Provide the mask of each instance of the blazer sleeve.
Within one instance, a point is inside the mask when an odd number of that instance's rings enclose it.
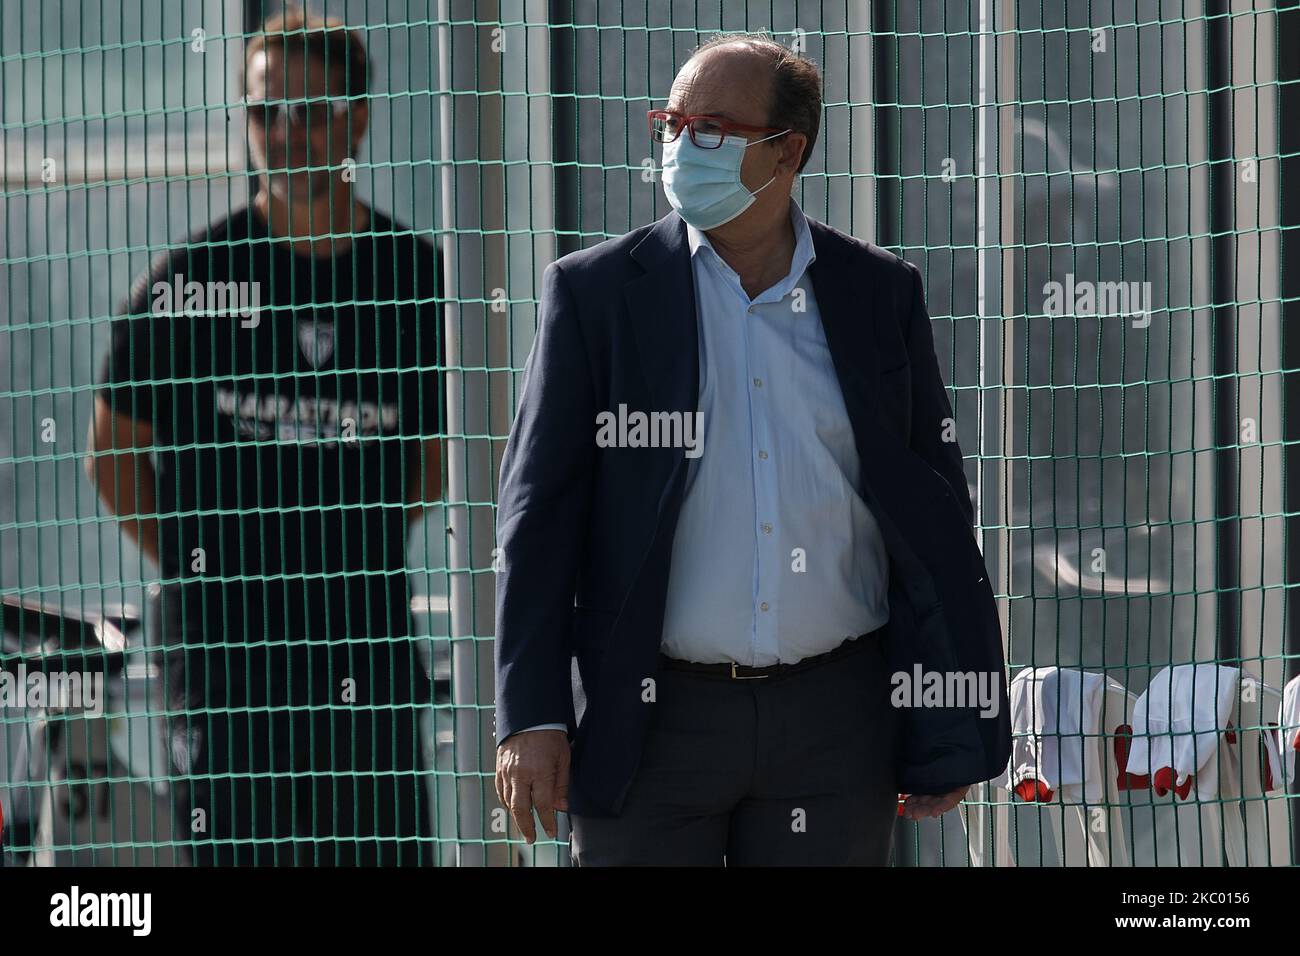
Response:
[[[495,662],[497,742],[503,742],[510,734],[540,724],[562,724],[576,730],[570,679],[571,635],[576,580],[590,509],[596,413],[592,378],[577,316],[576,303],[565,274],[555,262],[544,273],[537,331],[522,380],[520,402],[502,461],[497,516],[497,566]]]
[[[914,264],[905,262],[911,279],[911,304],[905,334],[912,372],[912,423],[910,447],[948,482],[969,525],[974,526],[974,512],[964,472],[962,452],[957,441],[953,414],[936,356],[930,318],[925,304],[921,274]],[[951,440],[945,441],[945,435],[951,435]]]

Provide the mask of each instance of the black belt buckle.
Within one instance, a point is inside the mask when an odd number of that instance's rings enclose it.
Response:
[[[881,628],[845,642],[830,651],[807,658],[792,664],[780,663],[763,667],[755,667],[734,662],[706,664],[679,660],[660,654],[666,666],[674,669],[703,674],[731,680],[755,680],[796,673],[837,659],[862,648],[872,641],[882,639]],[[756,673],[741,673],[741,669]]]

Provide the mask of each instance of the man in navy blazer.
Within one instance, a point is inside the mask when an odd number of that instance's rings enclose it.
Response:
[[[656,222],[556,261],[545,272],[538,327],[503,465],[499,492],[496,666],[497,793],[531,843],[534,811],[554,838],[556,810],[569,813],[576,864],[886,864],[900,792],[911,820],[954,808],[969,786],[1002,773],[1012,747],[1000,622],[973,526],[973,511],[917,268],[890,253],[806,217],[790,197],[817,135],[822,97],[816,66],[762,34],[717,37],[697,50],[677,76],[667,108],[649,113],[651,137],[663,145],[662,183],[674,210]]]

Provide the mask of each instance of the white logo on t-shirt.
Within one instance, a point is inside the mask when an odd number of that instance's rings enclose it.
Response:
[[[303,320],[298,323],[298,339],[302,352],[313,368],[319,368],[328,362],[334,351],[335,329],[333,322],[313,320]]]
[[[215,389],[216,411],[230,418],[237,434],[243,437],[292,443],[339,442],[350,445],[357,439],[372,438],[397,431],[399,407],[397,403],[380,403],[363,400],[340,400],[330,397],[294,397],[272,392],[241,392],[233,387],[218,384]]]

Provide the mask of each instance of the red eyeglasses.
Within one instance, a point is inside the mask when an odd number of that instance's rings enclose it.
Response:
[[[736,123],[720,117],[706,114],[687,115],[667,110],[649,110],[647,114],[652,140],[661,143],[670,143],[679,138],[683,126],[687,129],[693,143],[701,149],[712,149],[720,147],[725,137],[733,133],[765,133],[769,134],[790,132],[779,128],[752,126]]]

